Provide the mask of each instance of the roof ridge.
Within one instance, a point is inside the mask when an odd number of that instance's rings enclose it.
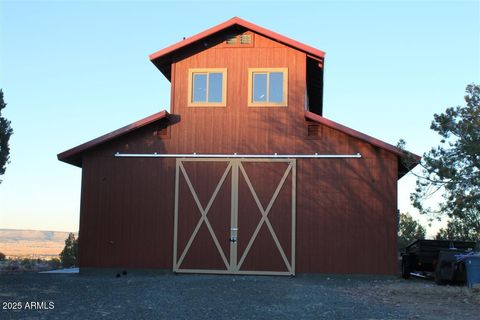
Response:
[[[204,38],[221,31],[236,24],[251,30],[276,41],[295,48],[298,50],[303,51],[317,57],[322,58],[325,56],[325,52],[280,34],[255,24],[236,16],[219,24],[205,30],[192,36],[191,36],[164,48],[149,55],[149,58],[152,62],[166,55],[181,49],[186,46],[194,43]]]

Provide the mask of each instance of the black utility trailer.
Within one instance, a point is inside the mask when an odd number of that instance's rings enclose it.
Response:
[[[475,247],[475,242],[461,241],[435,240],[417,240],[406,247],[405,253],[402,254],[402,277],[408,279],[412,273],[417,273],[429,277],[433,275],[437,283],[443,283],[449,281],[463,281],[465,278],[465,269],[462,263],[457,261],[459,256],[472,251]]]

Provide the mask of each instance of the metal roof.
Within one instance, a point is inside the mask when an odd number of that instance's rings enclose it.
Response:
[[[238,26],[249,30],[276,41],[283,44],[321,59],[325,57],[325,52],[287,37],[237,17],[233,17],[233,18],[193,36],[189,37],[163,49],[149,55],[150,60],[169,78],[169,73],[164,70],[170,68],[170,64],[174,60],[176,56],[182,56],[187,49],[209,37],[233,27]]]
[[[372,145],[390,152],[398,156],[399,162],[398,174],[398,178],[400,178],[407,173],[416,165],[420,162],[421,156],[415,154],[398,148],[397,147],[380,140],[348,127],[306,110],[304,114],[306,119],[316,122],[339,131],[363,141],[364,141]],[[407,161],[401,161],[403,160],[409,160]]]
[[[164,110],[142,119],[133,123],[111,132],[73,148],[63,152],[57,155],[59,160],[73,165],[81,167],[82,161],[82,153],[90,149],[127,134],[140,128],[169,116],[168,112]],[[316,122],[344,133],[348,135],[390,152],[401,158],[411,157],[414,161],[419,162],[421,157],[415,154],[404,151],[394,146],[375,138],[323,117],[309,111],[305,111],[304,115],[306,119]],[[406,173],[412,168],[404,168],[400,171]]]
[[[170,114],[164,110],[159,112],[123,127],[87,142],[68,150],[58,154],[57,156],[58,160],[77,166],[81,167],[82,163],[82,153],[87,150],[112,140],[129,133],[154,122],[167,117]]]

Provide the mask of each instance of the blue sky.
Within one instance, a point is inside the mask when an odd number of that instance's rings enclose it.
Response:
[[[322,50],[326,52],[324,106],[324,116],[392,144],[404,137],[410,150],[421,155],[440,140],[428,127],[434,115],[448,107],[463,104],[464,87],[471,82],[480,83],[480,1],[406,1],[402,2],[322,1],[311,2],[288,1],[196,2],[134,1],[54,1],[50,2],[0,1],[0,84],[8,104],[3,115],[10,119],[15,132],[11,140],[11,161],[0,185],[0,228],[21,228],[78,231],[81,169],[57,161],[56,154],[163,109],[168,109],[170,96],[169,83],[147,58],[149,54],[233,17],[237,16]],[[409,203],[409,195],[415,186],[413,176],[399,180],[399,209],[414,212]]]

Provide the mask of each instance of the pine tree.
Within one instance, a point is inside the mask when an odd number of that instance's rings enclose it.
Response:
[[[410,214],[406,213],[401,213],[400,216],[398,231],[398,251],[403,252],[408,245],[414,241],[420,239],[425,239],[426,234],[426,230],[418,221],[413,219]]]
[[[473,84],[467,86],[465,98],[466,106],[449,107],[444,113],[435,114],[430,128],[438,133],[441,137],[441,144],[425,153],[421,162],[422,173],[417,176],[415,193],[412,193],[411,197],[413,204],[420,212],[441,219],[448,216],[450,223],[437,237],[445,237],[451,236],[466,240],[478,240],[480,233],[480,86]],[[437,208],[426,207],[427,201],[435,192],[442,192],[443,198]]]
[[[0,88],[0,176],[4,174],[6,170],[6,166],[9,162],[10,149],[9,145],[9,141],[10,137],[13,133],[13,129],[11,127],[11,122],[6,119],[7,118],[2,117],[2,110],[8,105],[4,101],[4,95],[2,90]],[[0,184],[2,181],[0,179]]]
[[[65,246],[59,256],[63,267],[72,267],[77,266],[78,248],[78,237],[76,240],[74,234],[70,233],[68,237],[65,241]]]

